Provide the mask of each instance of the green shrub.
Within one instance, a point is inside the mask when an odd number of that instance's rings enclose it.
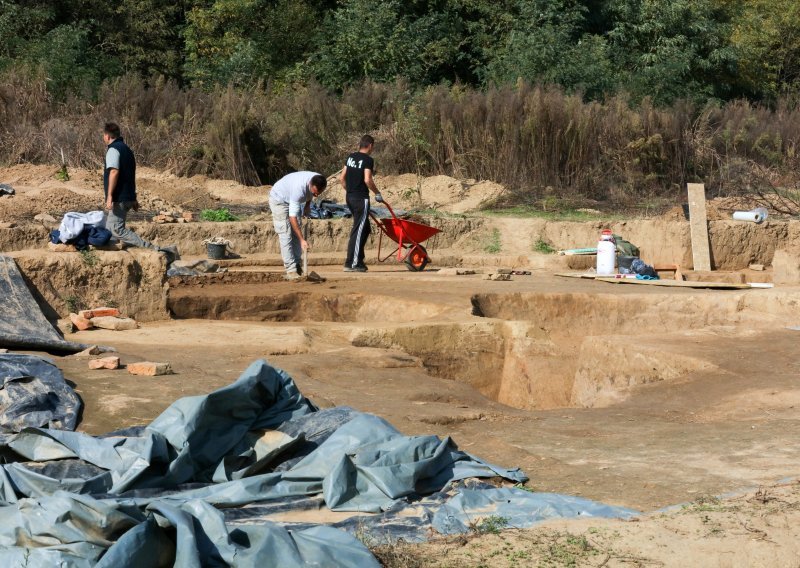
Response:
[[[539,238],[533,245],[533,251],[543,254],[552,254],[556,251],[550,244],[543,240],[544,239]]]
[[[239,219],[227,209],[223,208],[217,209],[203,209],[200,215],[201,220],[216,222],[225,222],[236,221]]]

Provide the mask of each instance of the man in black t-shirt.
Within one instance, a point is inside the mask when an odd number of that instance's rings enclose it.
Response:
[[[369,196],[370,190],[375,193],[375,198],[378,203],[384,202],[373,180],[374,160],[370,155],[374,146],[374,138],[369,135],[365,135],[360,139],[358,151],[349,155],[338,179],[346,190],[346,202],[353,216],[353,224],[348,245],[347,258],[344,267],[344,272],[366,272],[367,268],[364,262],[364,246],[371,231],[369,220],[370,201]]]

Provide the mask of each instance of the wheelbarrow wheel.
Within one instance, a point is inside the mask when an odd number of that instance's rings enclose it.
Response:
[[[414,245],[405,259],[405,264],[408,270],[413,271],[422,271],[427,266],[429,259],[426,249],[420,245]]]

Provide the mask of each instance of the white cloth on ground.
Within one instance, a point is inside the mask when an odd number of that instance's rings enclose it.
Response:
[[[83,230],[85,226],[101,225],[105,215],[103,211],[93,211],[86,213],[69,212],[65,214],[59,227],[59,240],[64,243],[78,236]]]
[[[310,171],[299,171],[287,175],[277,181],[271,189],[269,195],[269,200],[279,203],[284,203],[289,205],[289,216],[294,217],[300,217],[304,204],[312,199],[313,195],[310,190],[309,185],[310,180],[319,173]]]

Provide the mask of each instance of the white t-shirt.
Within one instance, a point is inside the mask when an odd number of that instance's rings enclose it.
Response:
[[[304,205],[313,198],[309,185],[310,180],[315,176],[320,174],[309,171],[299,171],[287,175],[276,182],[270,190],[269,199],[276,203],[289,204],[289,215],[295,217],[300,217]]]

